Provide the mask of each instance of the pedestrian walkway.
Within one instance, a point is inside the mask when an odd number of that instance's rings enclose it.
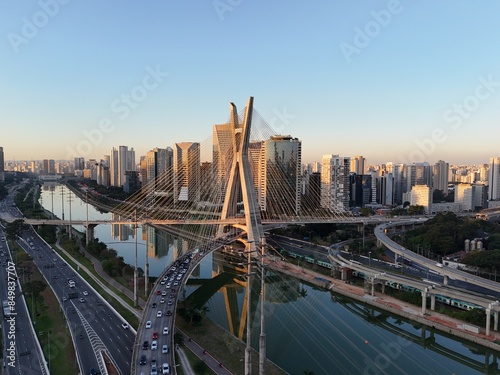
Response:
[[[206,363],[209,368],[215,373],[219,375],[233,375],[230,371],[225,368],[223,364],[213,357],[197,343],[191,338],[181,331],[177,329],[177,333],[178,331],[184,335],[184,345],[192,352],[201,360]]]

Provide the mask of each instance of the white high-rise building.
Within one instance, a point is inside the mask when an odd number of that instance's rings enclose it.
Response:
[[[322,159],[321,178],[321,206],[334,212],[345,212],[349,210],[349,183],[350,161],[350,157],[341,157],[338,155],[323,155]]]
[[[429,215],[432,211],[431,207],[432,201],[432,190],[429,186],[425,185],[416,185],[412,187],[410,197],[411,195],[410,201],[410,205],[419,205],[424,207],[424,212]]]
[[[488,200],[500,200],[500,157],[491,157],[489,166],[488,187]]]
[[[460,211],[470,211],[474,210],[474,190],[471,184],[464,183],[460,183],[455,186],[455,194],[454,201],[460,204]]]

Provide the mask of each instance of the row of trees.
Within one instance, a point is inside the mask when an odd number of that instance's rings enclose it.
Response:
[[[89,242],[86,248],[88,252],[97,258],[101,261],[102,267],[105,272],[112,277],[133,277],[134,268],[124,262],[124,258],[118,255],[117,251],[113,249],[109,249],[106,244],[102,242],[97,239],[93,239],[95,240]],[[139,269],[140,276],[142,276],[143,270]]]

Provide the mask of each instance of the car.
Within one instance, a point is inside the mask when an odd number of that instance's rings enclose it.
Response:
[[[165,303],[165,299],[163,298],[161,298],[160,301],[160,303]]]
[[[169,310],[166,311],[166,316],[171,316],[172,314],[173,313]]]
[[[146,340],[143,342],[142,348],[143,350],[147,350],[149,347],[149,342],[150,341]]]
[[[156,316],[158,318],[159,318],[163,315],[162,314],[161,310],[158,310]]]
[[[122,323],[122,325],[121,325],[123,329],[129,329],[129,325],[126,323]]]
[[[63,298],[63,302],[66,302],[68,299],[65,295]]]
[[[171,299],[169,299],[168,304],[168,305],[172,305],[173,304],[173,300]]]
[[[83,291],[83,295],[86,296],[88,296],[88,291]]]
[[[91,368],[90,371],[90,375],[96,375],[97,374],[95,368]]]
[[[152,321],[147,321],[145,327],[147,329],[151,328],[152,323],[150,322]]]
[[[59,277],[56,275],[54,275],[53,278],[56,279]]]
[[[168,345],[164,344],[163,346],[162,344],[162,354],[164,354],[168,353]]]
[[[155,368],[151,368],[151,375],[158,375],[158,371],[156,367]]]
[[[173,282],[174,287],[175,286],[178,286],[179,284],[179,283],[177,280]]]
[[[147,361],[147,359],[146,355],[142,354],[144,355],[141,355],[139,363],[141,365],[146,365]]]
[[[157,341],[155,340],[153,340],[151,344],[151,350],[156,350],[157,348]]]
[[[152,337],[154,339],[158,339],[158,331],[154,331]]]
[[[158,289],[156,292],[156,295],[160,295],[161,293],[160,289],[159,291]]]
[[[167,363],[163,363],[162,366],[162,374],[168,374],[170,373],[169,368],[169,364]]]
[[[166,291],[162,291],[161,295],[164,296],[166,296]]]
[[[169,327],[164,327],[163,330],[163,335],[168,335],[169,333]]]
[[[83,298],[79,298],[79,301],[82,303],[86,302],[85,301],[85,299]]]
[[[158,307],[157,306],[157,304],[156,303],[152,303],[151,307],[154,308]]]
[[[163,280],[159,283],[162,285],[163,285],[167,282],[164,280]]]

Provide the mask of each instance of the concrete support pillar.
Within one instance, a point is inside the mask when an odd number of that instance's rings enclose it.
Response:
[[[435,309],[435,294],[432,294],[430,295],[431,299],[431,307],[430,307],[433,312]]]
[[[491,315],[491,311],[489,308],[485,310],[486,314],[486,335],[489,336],[490,332]]]
[[[347,269],[345,268],[340,268],[341,274],[341,279],[342,281],[346,281],[347,279]]]
[[[88,224],[86,227],[86,243],[88,246],[88,243],[94,240],[94,228],[98,225],[94,224]]]
[[[444,275],[443,282],[444,285],[448,285],[449,279],[450,278],[446,275]]]
[[[426,314],[426,302],[427,292],[427,288],[424,288],[421,293],[422,297],[422,314]]]
[[[381,290],[384,295],[385,293],[385,284],[383,281],[381,285]]]
[[[375,282],[373,281],[372,280],[371,287],[371,295],[374,296],[374,292],[375,292],[374,290],[375,286]]]
[[[497,331],[498,331],[498,317],[499,315],[498,311],[494,311],[494,330]]]

